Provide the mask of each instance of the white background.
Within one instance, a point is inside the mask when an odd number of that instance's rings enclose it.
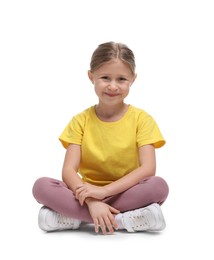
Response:
[[[14,1],[6,0],[0,2],[0,163],[1,185],[0,189],[1,225],[1,259],[71,259],[75,258],[106,259],[124,257],[135,259],[192,259],[196,256],[200,259],[213,259],[212,242],[208,235],[213,235],[213,195],[213,139],[214,127],[213,120],[214,54],[214,12],[213,1],[203,0],[157,1],[117,0],[41,1]],[[170,188],[169,197],[162,207],[168,227],[160,234],[134,233],[118,232],[111,236],[95,235],[92,229],[46,234],[37,227],[37,217],[40,206],[34,199],[31,192],[34,181],[41,176],[61,178],[61,169],[65,151],[57,139],[72,116],[97,102],[93,87],[87,77],[91,55],[97,45],[106,41],[117,41],[125,43],[135,52],[138,76],[126,101],[147,111],[155,118],[167,142],[166,146],[157,151],[157,173],[166,179]]]

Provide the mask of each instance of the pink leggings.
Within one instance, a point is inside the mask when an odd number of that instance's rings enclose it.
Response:
[[[38,178],[33,187],[33,194],[36,200],[40,203],[65,216],[67,216],[87,222],[92,224],[92,219],[89,212],[87,205],[85,204],[81,206],[71,190],[67,186],[64,182],[54,179],[46,177]],[[121,193],[107,198],[103,200],[108,204],[123,212],[131,210],[138,208],[144,207],[152,203],[157,203],[161,205],[166,199],[168,195],[168,186],[166,182],[160,177],[156,176],[152,176],[143,180],[138,184]]]

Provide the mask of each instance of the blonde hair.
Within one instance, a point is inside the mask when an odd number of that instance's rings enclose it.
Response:
[[[91,59],[90,66],[90,70],[92,73],[100,67],[113,59],[119,59],[125,63],[128,64],[133,74],[135,74],[135,66],[136,68],[134,54],[131,49],[128,48],[127,45],[120,43],[116,43],[111,41],[109,42],[103,43],[99,45],[98,46],[93,53]]]

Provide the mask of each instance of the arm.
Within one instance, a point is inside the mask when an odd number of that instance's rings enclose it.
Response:
[[[89,184],[85,184],[77,186],[76,195],[79,200],[81,205],[83,204],[86,198],[90,197],[99,199],[103,199],[110,196],[118,194],[124,191],[137,184],[141,180],[147,177],[155,175],[156,170],[156,166],[155,149],[153,145],[146,145],[139,148],[139,155],[140,165],[139,167],[123,177],[109,184],[102,187],[97,187],[93,185]]]
[[[65,156],[62,172],[62,180],[66,183],[70,190],[71,190],[75,193],[77,186],[83,184],[81,177],[79,176],[77,172],[78,172],[81,156],[81,147],[80,145],[70,144],[67,149]]]
[[[103,234],[106,234],[108,229],[112,235],[114,232],[114,228],[117,229],[117,224],[114,217],[113,218],[113,214],[118,214],[119,212],[118,210],[96,199],[90,198],[86,198],[86,203],[88,206],[89,212],[92,218],[95,225],[95,231],[98,232],[99,230],[99,224]],[[75,193],[78,186],[83,185],[82,179],[80,177],[77,172],[78,172],[81,156],[81,146],[73,144],[70,144],[67,149],[64,161],[62,173],[62,178],[63,180],[71,190]]]
[[[139,148],[139,153],[140,167],[139,167],[123,177],[112,183],[105,186],[104,185],[106,192],[106,197],[114,195],[124,191],[140,182],[143,179],[150,176],[154,176],[156,172],[156,164],[155,149],[153,145],[146,145]]]

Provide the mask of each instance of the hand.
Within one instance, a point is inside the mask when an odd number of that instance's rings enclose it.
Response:
[[[88,204],[89,211],[94,223],[95,227],[95,232],[98,233],[99,231],[99,225],[101,229],[103,234],[105,235],[107,232],[106,227],[110,233],[111,234],[115,233],[114,232],[114,229],[118,230],[118,226],[113,215],[114,214],[118,214],[121,212],[120,211],[101,201],[94,199],[89,198],[89,199],[86,200],[87,206]]]
[[[88,183],[84,183],[76,187],[75,193],[76,199],[78,199],[80,203],[80,205],[83,205],[86,198],[90,198],[88,197],[94,198],[99,200],[103,200],[106,196],[107,198],[107,193],[105,187],[99,187]]]

